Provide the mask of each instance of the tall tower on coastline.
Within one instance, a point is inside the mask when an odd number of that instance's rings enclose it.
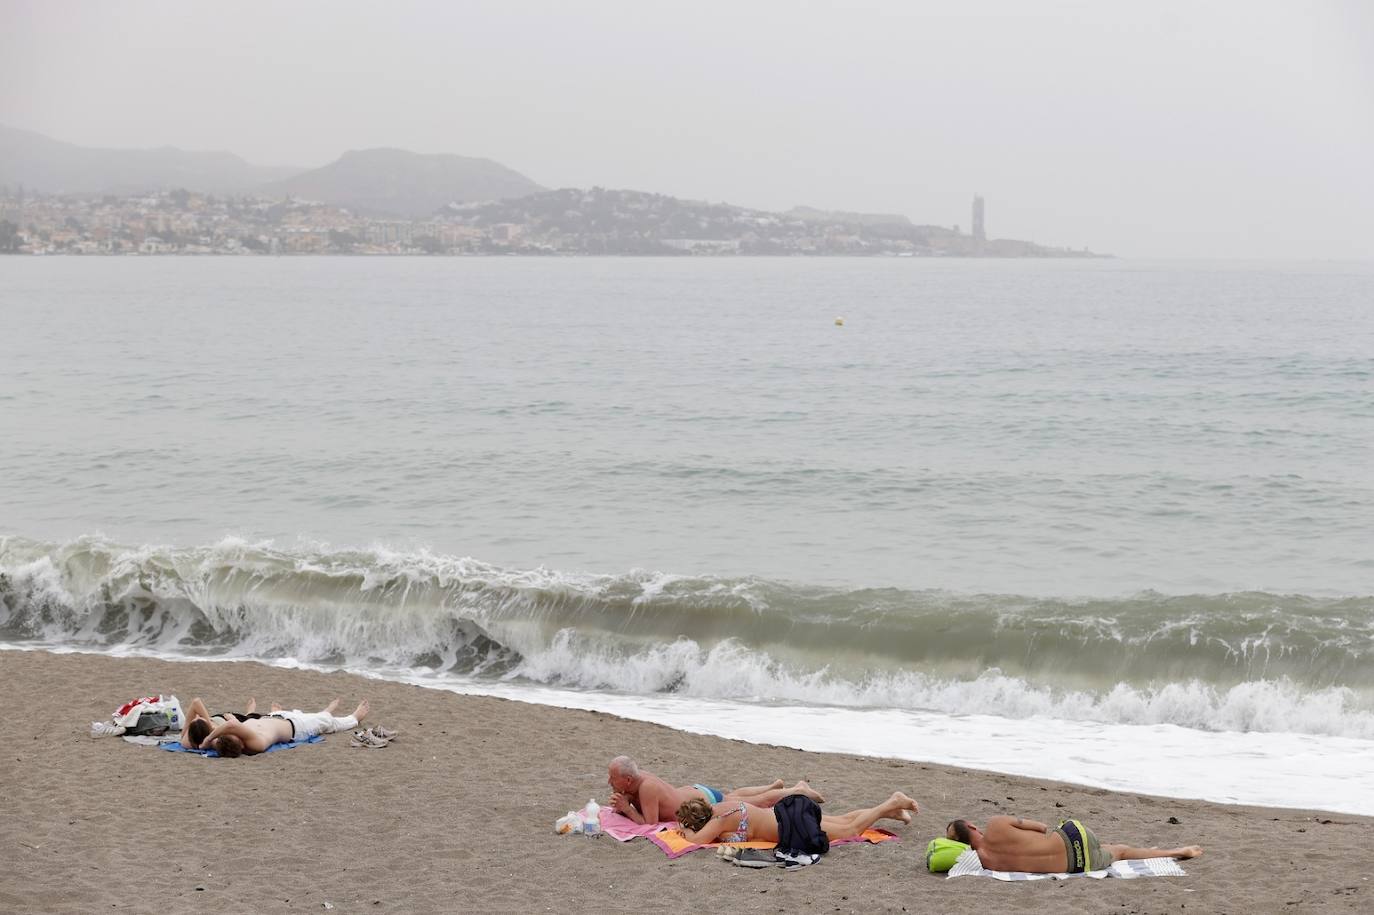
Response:
[[[985,214],[985,206],[984,199],[979,195],[975,195],[972,204],[972,235],[976,253],[981,253],[986,239],[984,218]]]

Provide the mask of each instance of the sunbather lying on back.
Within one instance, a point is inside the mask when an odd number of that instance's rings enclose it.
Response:
[[[245,721],[263,716],[256,712],[256,698],[250,698],[243,713],[230,712],[211,714],[202,700],[196,696],[186,710],[186,719],[181,742],[185,747],[197,748],[215,727],[227,720]]]
[[[288,711],[277,709],[266,715],[242,721],[236,719],[226,720],[215,727],[198,745],[200,749],[214,749],[220,756],[231,758],[264,752],[276,743],[288,743],[355,727],[370,712],[367,700],[362,700],[351,715],[342,717],[333,716],[340,700],[336,699],[322,711],[315,713],[306,713],[298,709]]]

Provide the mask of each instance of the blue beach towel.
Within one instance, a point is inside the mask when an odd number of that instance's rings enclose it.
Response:
[[[186,747],[178,742],[161,744],[161,749],[173,752],[188,753],[216,758],[220,755],[215,750],[204,750]],[[288,749],[308,743],[317,743],[323,741],[323,735],[315,735],[307,739],[285,743],[276,743],[263,752],[271,752],[284,749]]]

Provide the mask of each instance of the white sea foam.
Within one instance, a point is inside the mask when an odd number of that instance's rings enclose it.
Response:
[[[556,687],[805,706],[914,710],[1136,725],[1374,738],[1374,698],[1368,685],[1366,645],[1343,649],[1340,642],[1369,640],[1369,599],[1328,602],[1268,595],[1204,596],[1188,600],[1148,595],[1117,601],[1035,603],[1012,596],[953,596],[932,592],[837,592],[749,579],[696,578],[645,570],[612,576],[541,568],[519,570],[425,551],[333,550],[323,543],[283,548],[230,536],[203,548],[121,547],[90,536],[56,546],[0,537],[0,627],[46,644],[241,656],[372,667],[440,669],[458,675],[477,671]],[[1146,650],[1157,651],[1131,680],[1104,666],[1084,677],[1085,660],[1110,652],[1133,663]],[[1224,679],[1180,678],[1177,671],[1217,673],[1201,662],[1241,658]],[[1004,669],[986,658],[1024,659],[1028,654],[1041,663],[1029,672]],[[1282,655],[1310,679],[1270,674],[1270,658]],[[1200,644],[1203,653],[1182,662],[1174,652]],[[1335,669],[1316,662],[1334,647]]]
[[[1197,798],[1219,802],[1316,809],[1374,815],[1374,770],[1367,764],[1374,752],[1374,739],[1202,731],[1161,724],[1102,724],[1040,716],[1019,719],[986,714],[952,715],[928,711],[889,709],[851,709],[755,704],[667,695],[633,696],[503,684],[416,679],[429,685],[564,707],[593,709],[705,734],[818,751],[850,753],[926,761],[1101,787],[1128,793]],[[619,748],[607,748],[608,759]],[[911,787],[920,798],[920,784]]]
[[[536,704],[602,711],[697,733],[821,752],[835,752],[924,761],[1099,787],[1128,793],[1203,799],[1215,802],[1312,809],[1374,816],[1374,771],[1367,763],[1374,754],[1374,739],[1309,735],[1202,731],[1165,724],[1106,724],[1037,715],[1018,719],[989,714],[951,714],[917,709],[862,709],[721,700],[662,693],[639,695],[570,689],[404,668],[373,666],[351,669],[356,674],[467,694],[492,695]],[[117,646],[103,653],[118,657],[151,656],[184,661],[178,654]],[[270,660],[273,666],[325,670],[338,669],[289,657]],[[32,649],[32,643],[0,643],[0,649]],[[72,652],[71,647],[53,646],[50,650]],[[622,748],[607,747],[607,759]],[[910,787],[920,799],[920,784]]]
[[[0,601],[0,625],[6,625],[23,610],[31,607],[40,609],[39,615],[49,617],[49,621],[43,626],[38,634],[49,640],[62,640],[76,622],[75,601],[64,585],[62,574],[50,556],[40,555],[35,558],[19,562],[8,571],[17,595],[14,601]]]
[[[1119,683],[1104,693],[1039,686],[992,669],[971,680],[937,678],[918,672],[891,673],[853,679],[835,674],[829,667],[799,672],[773,658],[729,640],[707,650],[687,638],[652,646],[631,654],[595,648],[565,629],[545,649],[510,639],[524,658],[511,674],[549,685],[640,693],[672,692],[685,697],[846,707],[926,710],[955,715],[991,714],[1012,719],[1047,717],[1063,720],[1140,725],[1171,725],[1213,731],[1255,731],[1329,735],[1374,739],[1374,712],[1360,705],[1356,691],[1341,686],[1308,691],[1287,680],[1249,682],[1222,689],[1195,680],[1146,689]]]

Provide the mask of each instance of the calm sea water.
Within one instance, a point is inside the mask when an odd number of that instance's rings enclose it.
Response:
[[[1374,266],[1096,262],[1092,261],[476,259],[6,259],[0,264],[0,635],[7,643],[340,666],[437,685],[598,707],[740,737],[961,762],[1165,793],[1374,811],[1374,781],[1349,781],[1374,732]],[[1178,767],[1237,756],[1212,774],[1154,778],[1149,760],[1120,772],[1119,754],[1168,746]],[[1283,781],[1297,735],[1321,748],[1299,799]],[[875,744],[872,715],[911,743]],[[974,758],[929,746],[936,731]]]

